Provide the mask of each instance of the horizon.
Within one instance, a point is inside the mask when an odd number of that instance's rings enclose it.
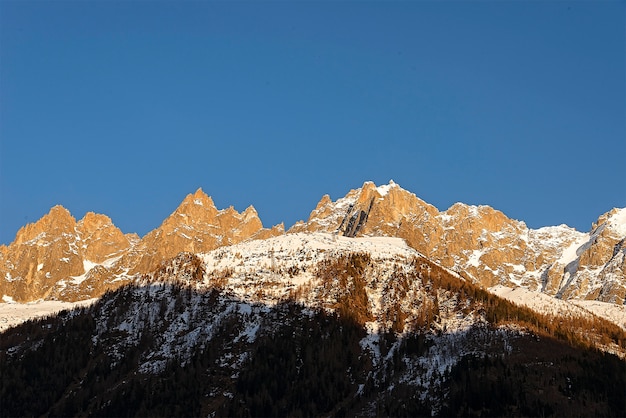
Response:
[[[124,232],[144,236],[174,211],[186,195],[201,187],[220,210],[232,206],[239,212],[253,204],[266,228],[284,221],[285,229],[308,216],[325,193],[334,201],[370,180],[379,185],[393,181],[442,212],[457,202],[489,206],[533,229],[564,224],[586,233],[598,217],[614,208],[626,207],[623,168],[626,151],[626,4],[620,1],[592,2],[261,2],[57,2],[0,2],[0,244],[10,244],[20,228],[41,218],[59,203],[78,219],[88,212],[105,214]]]

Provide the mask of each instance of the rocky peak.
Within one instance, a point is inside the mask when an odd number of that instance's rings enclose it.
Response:
[[[568,263],[564,267],[565,286],[560,287],[559,295],[564,298],[581,297],[597,299],[608,302],[623,304],[626,299],[626,208],[615,208],[598,218],[585,238],[577,242],[570,250],[575,250],[575,255],[567,259]]]
[[[204,193],[201,188],[198,188],[196,192],[192,194],[188,194],[170,217],[177,216],[189,217],[198,221],[212,218],[217,215],[218,211],[211,197]]]
[[[14,299],[19,301],[30,300],[47,296],[56,282],[70,276],[79,275],[84,272],[80,246],[80,235],[76,228],[76,220],[65,207],[58,205],[53,208],[37,222],[29,224],[19,230],[14,241],[6,249],[4,259],[0,267],[0,274],[5,280],[0,283],[0,293],[11,295]]]
[[[250,206],[240,213],[232,207],[222,210],[217,209],[212,199],[199,188],[195,193],[187,195],[176,209],[155,229],[142,238],[134,234],[125,234],[113,225],[109,216],[88,212],[79,222],[62,206],[55,206],[36,223],[27,225],[18,232],[14,244],[0,247],[0,294],[12,296],[16,301],[28,301],[43,298],[56,298],[67,300],[100,296],[106,290],[115,288],[131,279],[135,274],[151,272],[163,262],[183,252],[200,253],[246,240],[267,238],[284,233],[284,226],[280,224],[270,229],[264,228],[254,207]]]
[[[485,205],[477,206],[456,203],[443,213],[391,181],[388,185],[377,186],[371,182],[365,182],[361,188],[351,190],[343,197],[334,202],[327,196],[323,196],[306,223],[300,222],[293,226],[288,232],[332,232],[351,237],[373,235],[401,237],[416,250],[448,268],[464,272],[484,286],[499,284],[511,286],[523,286],[565,298],[587,298],[622,301],[626,298],[626,268],[622,260],[626,257],[626,209],[615,209],[599,218],[591,234],[581,233],[565,226],[530,230],[523,222],[508,218],[504,213]],[[604,273],[605,279],[597,280]]]
[[[16,301],[27,301],[57,297],[67,300],[74,300],[61,293],[71,290],[74,284],[79,284],[89,269],[123,254],[132,246],[129,239],[116,227],[107,216],[89,212],[78,223],[69,211],[61,206],[55,206],[37,222],[25,226],[18,233],[13,243],[4,248],[0,266],[0,277],[5,278],[0,283],[0,294],[11,295]],[[89,297],[92,293],[87,291],[79,295]]]
[[[501,230],[514,224],[517,229],[526,227],[524,224],[509,218],[500,211],[496,210],[489,206],[485,205],[468,205],[461,203],[456,203],[443,213],[443,220],[456,220],[457,223],[462,220],[469,222],[476,223],[476,222],[490,230],[494,231]]]
[[[596,222],[592,226],[592,233],[599,228],[603,226],[607,229],[607,233],[609,233],[613,236],[620,239],[626,237],[626,208],[613,208],[612,210],[600,216]]]
[[[252,220],[256,218],[258,219],[258,213],[255,208],[251,205],[246,208],[242,214],[244,222],[245,221],[246,222],[250,220]]]
[[[105,215],[89,212],[77,223],[77,231],[81,234],[82,243],[81,248],[85,259],[98,264],[105,262],[107,260],[120,255],[130,248],[131,243],[121,230],[114,226],[110,218]]]
[[[147,273],[159,266],[161,262],[176,256],[180,252],[200,253],[209,251],[221,246],[234,244],[253,237],[260,233],[264,228],[254,207],[250,206],[244,211],[240,213],[231,206],[225,209],[219,210],[215,207],[213,200],[200,189],[193,194],[188,194],[175,211],[156,229],[147,234],[130,254],[120,261],[118,269],[126,269],[132,273]],[[267,231],[266,235],[271,236],[278,232],[273,229]]]
[[[377,187],[373,182],[366,181],[361,188],[352,190],[344,197],[333,202],[328,195],[324,195],[310,215],[307,222],[294,225],[289,232],[313,232],[320,231],[338,233],[345,236],[351,237],[363,235],[386,235],[395,234],[401,226],[402,222],[408,220],[407,216],[414,218],[419,209],[429,216],[435,216],[438,212],[436,208],[424,202],[392,181],[385,185]]]
[[[42,239],[41,233],[54,237],[60,236],[64,233],[73,233],[76,225],[76,220],[67,209],[60,205],[55,205],[49,212],[36,222],[28,224],[21,228],[16,235],[14,243],[18,245],[25,242],[35,239]]]

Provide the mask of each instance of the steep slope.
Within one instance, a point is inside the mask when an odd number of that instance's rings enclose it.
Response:
[[[125,235],[113,225],[110,219],[104,215],[89,213],[79,222],[62,206],[56,206],[36,223],[29,224],[19,230],[13,243],[8,246],[3,246],[0,270],[0,293],[7,295],[18,301],[28,301],[56,296],[62,284],[82,276],[95,265],[109,262],[122,254],[132,246],[133,237]]]
[[[199,256],[184,252],[128,285],[106,294],[93,306],[38,323],[28,323],[4,333],[0,345],[2,415],[93,415],[244,416],[347,415],[351,416],[486,415],[590,415],[619,416],[626,412],[622,397],[626,384],[626,363],[615,356],[587,349],[594,346],[625,355],[626,333],[597,318],[575,315],[557,320],[508,303],[426,259],[398,238],[349,238],[328,234],[292,234],[219,248]]]
[[[564,251],[564,255],[556,264],[557,268],[564,268],[558,295],[563,298],[580,297],[621,304],[625,304],[626,291],[626,208],[620,209],[616,208],[604,214],[593,224],[591,232],[573,246]]]
[[[432,259],[453,270],[462,271],[475,281],[486,287],[497,285],[522,286],[560,298],[593,299],[623,304],[625,295],[624,263],[624,243],[626,224],[625,209],[616,209],[600,217],[590,233],[582,233],[564,225],[533,230],[520,221],[509,219],[502,213],[488,206],[472,206],[458,202],[442,213],[394,183],[376,187],[372,182],[366,182],[361,189],[351,190],[346,196],[334,202],[325,195],[312,212],[307,222],[298,222],[288,232],[319,231],[330,232],[348,236],[393,236],[405,239],[409,245]]]

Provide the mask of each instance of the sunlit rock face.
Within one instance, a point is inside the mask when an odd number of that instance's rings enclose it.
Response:
[[[289,232],[306,232],[323,231],[349,236],[379,235],[400,237],[419,252],[449,268],[458,271],[484,286],[496,285],[521,286],[562,298],[596,299],[622,304],[625,296],[624,245],[626,218],[624,209],[615,209],[600,217],[588,234],[563,225],[532,230],[520,221],[515,220],[488,206],[475,206],[458,203],[441,212],[393,182],[379,187],[367,181],[361,188],[352,190],[344,197],[334,202],[327,195],[322,198],[306,222],[298,222]]]
[[[118,228],[114,226],[110,218],[104,215],[89,212],[77,223],[77,230],[82,238],[82,246],[84,258],[98,264],[102,263],[125,252],[131,246],[132,236],[127,236]]]
[[[533,229],[488,206],[476,206],[457,203],[442,212],[393,182],[380,186],[366,181],[361,188],[350,190],[346,196],[334,201],[327,195],[323,196],[307,220],[296,223],[288,233],[326,232],[347,237],[377,236],[400,237],[414,249],[434,261],[485,287],[499,284],[513,287],[520,286],[563,299],[590,299],[623,304],[626,296],[626,209],[614,209],[601,216],[587,234],[564,225]],[[16,301],[55,299],[71,301],[98,296],[131,281],[135,276],[152,272],[164,262],[183,252],[197,254],[249,240],[268,239],[285,233],[283,224],[266,229],[252,205],[240,213],[232,207],[218,211],[210,197],[199,188],[195,193],[187,195],[178,208],[155,229],[142,238],[121,232],[107,216],[89,212],[78,222],[63,206],[56,206],[37,222],[23,226],[10,246],[0,246],[0,294]]]
[[[47,298],[60,292],[55,287],[63,286],[67,281],[86,273],[86,268],[122,254],[130,248],[130,241],[106,216],[89,213],[78,223],[66,208],[55,206],[37,222],[25,226],[19,230],[13,243],[2,249],[3,258],[0,267],[0,273],[4,279],[0,283],[0,293],[11,296],[15,301],[28,301]]]
[[[240,214],[232,207],[219,211],[215,206],[213,200],[200,189],[193,194],[189,194],[172,214],[164,220],[160,227],[147,234],[132,251],[128,253],[118,265],[118,269],[128,269],[129,274],[146,273],[157,267],[162,262],[175,256],[181,252],[201,253],[206,252],[221,246],[230,245],[258,236],[267,237],[282,233],[282,228],[264,229],[261,221],[254,207],[250,206]]]
[[[17,234],[13,244],[0,247],[0,293],[16,301],[23,302],[41,299],[54,299],[73,301],[97,297],[132,280],[134,275],[149,272],[159,267],[161,263],[183,252],[206,252],[221,246],[234,244],[247,239],[267,238],[285,233],[283,226],[278,225],[270,229],[264,228],[255,209],[251,206],[241,213],[231,207],[224,210],[217,210],[212,199],[199,189],[196,193],[188,195],[179,206],[160,226],[141,239],[135,234],[124,234],[107,216],[90,212],[77,222],[67,209],[57,205],[36,223],[26,225]]]
[[[565,267],[566,285],[560,291],[564,298],[576,297],[590,299],[597,299],[602,301],[623,304],[626,296],[626,244],[626,209],[620,209],[616,208],[604,214],[594,223],[590,232],[576,249],[574,259]]]

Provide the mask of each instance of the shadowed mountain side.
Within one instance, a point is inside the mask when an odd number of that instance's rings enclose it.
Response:
[[[505,301],[484,305],[486,320],[454,332],[438,331],[426,323],[423,330],[399,334],[389,330],[370,331],[357,318],[286,301],[273,305],[246,302],[216,289],[194,291],[193,284],[203,273],[200,261],[189,255],[162,271],[160,281],[149,281],[139,286],[126,286],[104,295],[94,306],[63,312],[59,316],[25,323],[4,333],[0,343],[1,415],[88,415],[247,416],[348,416],[513,415],[588,415],[621,416],[626,412],[622,396],[626,387],[626,364],[617,357],[567,343],[568,335],[553,338],[541,332],[531,331],[510,318],[505,326],[496,326],[499,310],[511,317],[524,315],[524,311]],[[538,329],[546,325],[541,318],[530,317],[528,323],[536,322]],[[468,309],[476,303],[467,293]]]

